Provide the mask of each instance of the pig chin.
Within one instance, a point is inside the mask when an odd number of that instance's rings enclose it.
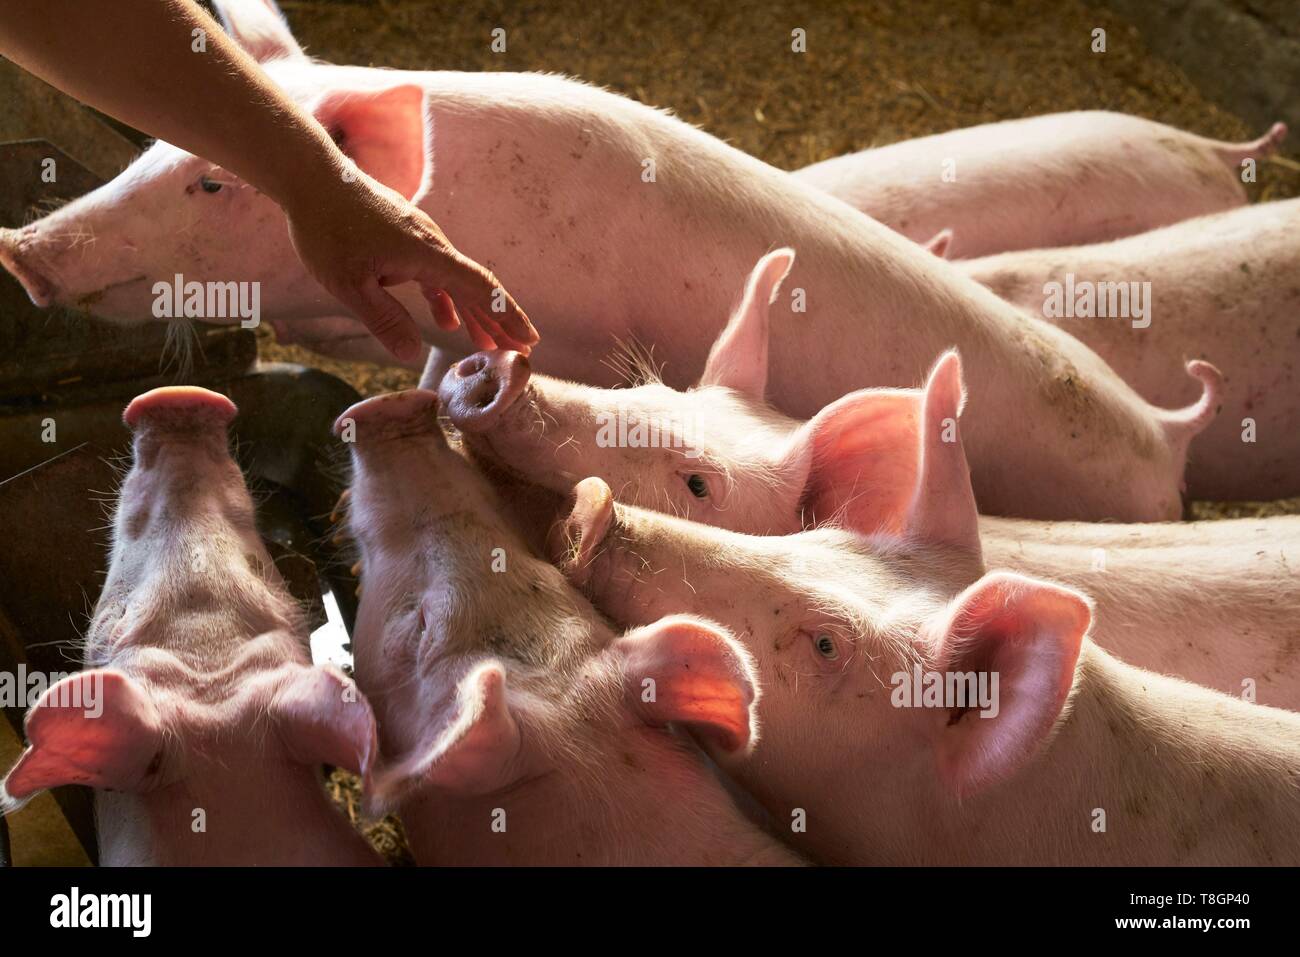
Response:
[[[542,405],[534,401],[531,391],[494,428],[480,432],[460,431],[461,444],[477,464],[488,467],[509,479],[566,494],[579,480],[594,472],[563,468],[557,461],[573,446],[563,440],[546,440],[537,423],[543,421]]]
[[[152,292],[153,285],[146,275],[140,274],[85,292],[56,291],[51,304],[88,312],[97,317],[122,325],[138,325],[154,320],[153,307],[155,298]]]

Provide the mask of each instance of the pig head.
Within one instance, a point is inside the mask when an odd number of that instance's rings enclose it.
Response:
[[[109,864],[377,864],[365,842],[329,804],[316,769],[323,763],[367,774],[376,753],[374,720],[367,702],[339,670],[311,666],[304,623],[255,530],[251,497],[227,448],[226,428],[237,410],[226,397],[191,386],[150,391],[131,402],[123,418],[134,431],[134,462],[122,485],[114,519],[109,572],[86,637],[84,670],[50,687],[29,711],[24,727],[30,744],[0,786],[0,808],[10,813],[45,788],[78,783],[95,789],[101,860]]]
[[[417,863],[459,864],[731,863],[782,858],[786,853],[747,824],[703,762],[669,726],[688,728],[720,753],[746,754],[757,739],[757,688],[748,654],[723,629],[694,616],[667,616],[621,635],[614,633],[552,565],[534,556],[499,514],[500,506],[484,479],[449,445],[437,422],[438,396],[423,389],[364,400],[341,415],[334,430],[350,445],[355,469],[347,521],[361,552],[362,600],[354,636],[358,678],[379,715],[384,759],[366,796],[373,811],[399,808]]]
[[[342,309],[306,272],[294,251],[283,212],[273,200],[228,171],[165,142],[158,140],[117,177],[95,190],[26,225],[0,229],[0,264],[15,276],[36,306],[71,306],[117,322],[137,324],[157,319],[192,318],[215,322],[247,321],[253,318],[231,306],[224,288],[211,293],[208,284],[243,283],[246,303],[257,289],[257,319],[335,318]],[[328,88],[310,78],[317,67],[303,54],[274,5],[260,0],[227,0],[217,3],[228,31],[322,124],[357,167],[410,199],[419,192],[425,177],[428,144],[423,90],[371,70],[352,85],[337,82]],[[274,150],[274,144],[249,144],[250,149]]]

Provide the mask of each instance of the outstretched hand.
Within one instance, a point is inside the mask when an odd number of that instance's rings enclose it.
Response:
[[[527,354],[539,338],[528,318],[489,270],[459,253],[434,221],[410,201],[352,167],[349,176],[325,190],[310,191],[311,200],[285,206],[293,247],[310,273],[331,294],[351,310],[392,354],[407,362],[418,356],[422,341],[411,314],[384,288],[410,281],[418,283],[438,326],[447,332],[464,325],[476,349],[507,348]]]

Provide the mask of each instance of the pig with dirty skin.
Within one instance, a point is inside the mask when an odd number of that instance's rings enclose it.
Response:
[[[1295,321],[1300,312],[1300,199],[1257,204],[1195,219],[1120,240],[1073,247],[1025,250],[954,263],[955,267],[1032,316],[1064,330],[1095,351],[1146,400],[1158,405],[1180,405],[1195,398],[1192,383],[1169,378],[1166,365],[1180,357],[1205,357],[1224,373],[1219,415],[1192,444],[1188,494],[1200,500],[1269,500],[1300,495],[1300,335]]]
[[[777,250],[759,261],[695,388],[682,393],[654,380],[652,368],[634,369],[641,385],[605,390],[532,373],[527,358],[507,350],[478,354],[455,365],[436,386],[472,457],[494,472],[564,493],[585,476],[598,476],[612,487],[618,500],[750,534],[781,535],[830,521],[869,534],[884,531],[913,493],[920,437],[918,421],[926,389],[866,389],[844,396],[804,423],[781,415],[765,403],[771,303],[795,255],[791,250]],[[1128,662],[1235,694],[1252,678],[1263,704],[1300,707],[1300,664],[1291,653],[1300,601],[1286,553],[1300,542],[1300,520],[1293,517],[1219,523],[1104,524],[1056,523],[982,517],[979,530],[992,564],[1077,585],[1093,595],[1107,648]],[[1214,368],[1194,362],[1190,369],[1208,388],[1196,427],[1211,421],[1221,383]],[[1204,562],[1206,545],[1214,548],[1215,564]],[[430,369],[421,385],[435,387]],[[963,429],[974,413],[962,411]]]
[[[973,419],[967,439],[979,503],[987,512],[1032,517],[1146,521],[1179,517],[1191,415],[1149,406],[1093,353],[1059,331],[1025,316],[903,237],[827,195],[667,115],[616,95],[560,77],[502,73],[407,72],[332,65],[307,59],[278,12],[259,0],[226,0],[217,4],[234,36],[254,50],[269,74],[337,135],[359,167],[421,205],[467,255],[489,266],[528,311],[546,341],[535,357],[540,371],[607,387],[618,379],[604,360],[620,341],[651,346],[673,383],[702,366],[735,292],[756,259],[779,243],[795,244],[802,255],[789,280],[803,310],[774,328],[769,396],[785,414],[806,417],[855,388],[912,386],[943,348],[961,347],[972,385]],[[333,340],[346,333],[335,305],[296,260],[282,214],[273,202],[225,171],[159,142],[111,183],[26,226],[0,232],[0,259],[40,305],[86,303],[98,316],[137,322],[151,314],[154,283],[174,280],[259,282],[263,317],[281,332]],[[436,328],[417,289],[395,286],[393,292],[421,322],[426,340],[439,348],[462,349],[460,338]],[[511,341],[484,316],[497,345]],[[1181,362],[1166,370],[1171,380],[1183,376]]]

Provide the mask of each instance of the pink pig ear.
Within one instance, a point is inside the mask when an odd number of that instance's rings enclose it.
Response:
[[[979,554],[980,546],[977,509],[959,426],[965,395],[959,354],[950,350],[942,356],[931,371],[924,390],[915,493],[909,507],[908,535],[922,541],[952,545]]]
[[[979,552],[978,519],[958,423],[964,397],[959,357],[950,351],[934,367],[923,390],[868,389],[854,392],[827,406],[796,433],[787,461],[807,470],[802,505],[806,526],[835,521],[864,534],[884,534],[928,542],[943,542]]]
[[[25,731],[30,744],[0,786],[0,813],[15,810],[40,791],[61,785],[76,784],[102,789],[129,790],[136,788],[161,767],[163,755],[163,733],[159,715],[146,689],[120,672],[96,669],[70,676],[48,689],[25,718]]]
[[[699,385],[704,386],[723,386],[743,393],[759,401],[763,401],[768,374],[769,313],[782,283],[793,267],[796,255],[792,249],[782,248],[769,253],[758,262],[749,276],[741,302],[713,346]]]
[[[1074,682],[1076,662],[1092,620],[1091,606],[1085,597],[1070,589],[1005,572],[987,574],[952,602],[937,630],[936,670],[942,674],[971,672],[984,681],[990,704],[973,703],[967,708],[949,708],[941,711],[931,727],[940,778],[956,794],[964,797],[1016,772],[1047,740],[1064,706]]]
[[[367,174],[412,200],[426,185],[431,126],[427,119],[425,91],[416,84],[402,84],[379,90],[333,91],[326,94],[315,107],[314,114],[346,154]]]
[[[295,667],[274,694],[268,708],[271,721],[294,759],[304,764],[327,764],[366,776],[370,772],[372,758],[377,754],[377,730],[372,710],[351,679],[332,666],[319,667]]]
[[[935,235],[924,244],[924,248],[937,257],[942,258],[947,258],[947,254],[954,235],[952,228],[945,228]]]
[[[920,428],[923,394],[916,390],[867,389],[848,394],[825,408],[796,432],[788,459],[807,471],[801,506],[805,525],[812,526],[834,521],[864,533],[902,534],[917,487]]]
[[[393,807],[406,795],[426,786],[461,794],[473,795],[490,793],[511,784],[522,771],[520,764],[521,734],[508,702],[506,671],[499,661],[489,660],[475,667],[459,682],[448,721],[432,745],[376,774],[368,803],[372,811]]]
[[[748,752],[756,742],[758,686],[754,676],[754,667],[746,651],[719,627],[687,616],[672,616],[633,631],[611,643],[609,651],[623,657],[626,703],[648,724],[660,727],[674,722],[690,727],[698,736],[726,752]]]
[[[213,4],[228,35],[259,62],[288,57],[304,58],[305,54],[294,38],[282,13],[272,0],[213,0]]]

